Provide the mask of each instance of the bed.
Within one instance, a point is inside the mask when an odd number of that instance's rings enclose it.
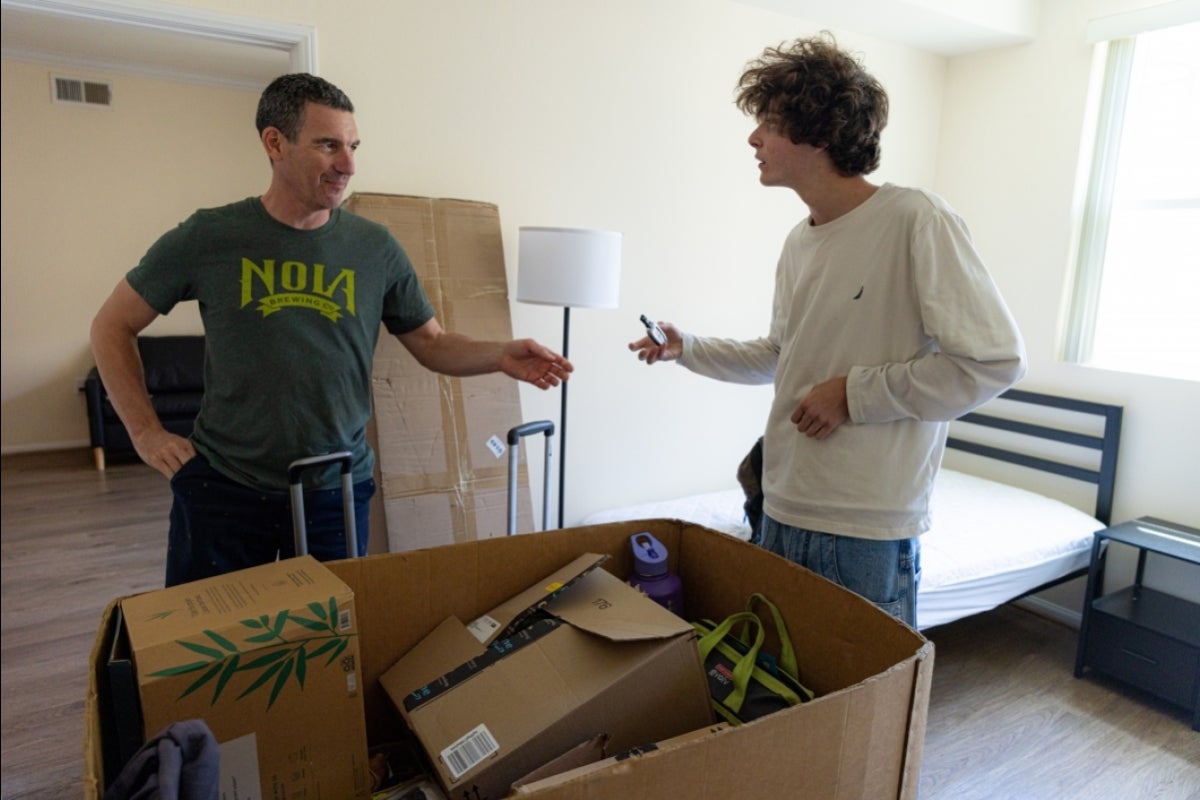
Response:
[[[918,628],[927,629],[982,612],[1086,574],[1094,532],[1108,526],[1111,516],[1122,415],[1120,406],[1022,390],[1009,390],[992,402],[952,423],[943,466],[935,483],[931,501],[932,529],[921,537],[921,574],[918,596]],[[692,522],[747,540],[750,530],[743,507],[745,497],[741,487],[604,510],[587,516],[582,524],[662,518]]]

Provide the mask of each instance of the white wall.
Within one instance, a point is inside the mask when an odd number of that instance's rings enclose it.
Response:
[[[671,364],[647,369],[626,351],[642,312],[702,333],[752,338],[765,330],[775,261],[785,233],[805,213],[794,194],[760,187],[747,137],[752,126],[732,105],[734,84],[744,64],[765,46],[817,31],[826,25],[727,0],[516,0],[494,3],[465,0],[321,3],[310,0],[261,0],[252,6],[256,17],[316,27],[320,72],[352,95],[363,140],[352,190],[460,197],[499,205],[513,294],[520,225],[598,227],[624,233],[621,309],[573,312],[571,356],[579,369],[571,385],[566,522],[606,506],[735,485],[734,468],[760,430],[770,400],[770,388],[727,386],[700,379]],[[1148,3],[1135,0],[1046,0],[1034,43],[948,59],[840,29],[839,41],[858,51],[891,92],[893,114],[877,179],[929,187],[944,195],[965,217],[1028,339],[1032,367],[1024,385],[1126,404],[1127,414],[1116,501],[1118,518],[1152,514],[1200,525],[1200,506],[1195,499],[1197,426],[1180,423],[1200,405],[1200,385],[1065,366],[1055,356],[1072,216],[1072,194],[1090,60],[1082,25],[1091,17]],[[6,61],[4,101],[4,372],[3,443],[4,451],[87,440],[75,382],[87,370],[86,323],[108,289],[160,231],[192,208],[261,191],[268,181],[251,125],[253,100],[202,114],[203,123],[172,117],[174,133],[193,140],[150,163],[140,156],[151,145],[139,125],[121,150],[93,149],[90,135],[64,142],[51,120],[17,132]],[[17,216],[19,195],[53,183],[62,198],[62,177],[42,167],[77,153],[121,167],[86,204],[46,202],[45,213]],[[513,302],[514,331],[559,346],[562,312]],[[526,419],[557,418],[559,395],[521,388]],[[128,233],[127,239],[67,243],[73,226],[100,220]],[[208,153],[196,129],[227,118],[232,126]],[[231,14],[245,13],[241,0],[197,0],[186,5]],[[163,174],[173,176],[163,202],[155,202]],[[532,458],[533,486],[541,487],[540,458]],[[184,168],[204,164],[207,180]],[[9,170],[30,159],[19,179]]]
[[[764,332],[778,247],[803,210],[794,194],[760,188],[751,149],[745,141],[753,125],[732,104],[734,84],[744,63],[767,45],[817,30],[817,25],[719,0],[680,2],[628,0],[606,3],[558,2],[405,4],[396,26],[378,25],[365,32],[351,14],[321,23],[322,71],[354,96],[364,143],[356,187],[488,200],[500,204],[511,290],[515,293],[517,228],[522,225],[593,227],[623,232],[622,308],[614,311],[578,310],[572,314],[571,356],[578,369],[570,388],[566,522],[608,505],[733,484],[735,466],[762,429],[771,389],[727,386],[702,380],[671,364],[648,370],[624,346],[639,335],[641,312],[702,331],[752,338]],[[845,44],[869,48],[873,64],[888,76],[902,109],[888,134],[895,180],[929,182],[933,173],[944,60],[910,50],[846,36]],[[557,347],[561,341],[562,311],[513,303],[514,329]],[[521,389],[527,419],[558,418],[559,395]],[[374,55],[388,47],[396,54],[384,64]]]
[[[93,364],[87,330],[100,303],[158,235],[183,220],[192,210],[261,192],[268,169],[252,123],[259,93],[96,73],[85,69],[3,60],[2,65],[3,236],[0,241],[2,255],[3,405],[1,420],[4,452],[88,445],[84,400],[77,387]],[[114,103],[110,109],[51,102],[51,74],[113,82]],[[152,324],[151,334],[198,333],[202,329],[194,303]]]
[[[534,0],[493,4],[471,1],[326,4],[262,1],[254,9],[264,17],[316,26],[321,72],[352,95],[363,140],[352,190],[462,197],[499,204],[512,287],[515,291],[517,228],[521,225],[600,227],[625,234],[621,309],[612,311],[578,310],[573,316],[571,355],[578,367],[571,394],[567,521],[606,505],[731,484],[735,466],[759,432],[769,399],[769,388],[728,387],[694,378],[672,364],[648,371],[624,347],[640,330],[640,312],[704,331],[750,337],[764,330],[777,248],[803,210],[794,194],[760,188],[751,149],[745,141],[753,125],[732,105],[733,87],[744,63],[767,45],[815,31],[821,26],[726,0],[627,0],[599,3]],[[25,320],[5,313],[5,450],[86,439],[86,427],[73,382],[87,370],[86,323],[109,288],[154,238],[144,225],[90,273],[88,289],[67,299],[72,307],[51,325],[34,313]],[[933,177],[944,58],[847,34],[842,42],[865,52],[897,98],[897,114],[888,132],[888,178],[928,184]],[[560,346],[562,313],[554,308],[512,304],[515,331]],[[558,394],[522,390],[529,419],[558,417]],[[109,221],[120,208],[93,203],[68,209],[71,219]],[[33,357],[8,342],[21,336],[54,342],[58,351]],[[225,159],[188,149],[177,156],[224,175]],[[267,170],[250,171],[228,162],[228,174],[261,190]],[[30,214],[31,236],[21,253],[45,246],[51,234]],[[249,110],[232,114],[250,152],[256,147]],[[154,215],[150,227],[160,231],[180,218],[174,201],[171,211]],[[156,175],[139,170],[126,192],[146,192]],[[242,3],[212,1],[191,6],[240,14]],[[171,187],[174,196],[197,181],[191,174]],[[37,186],[42,178],[30,167],[19,180]],[[194,206],[214,200],[198,186]],[[5,251],[6,290],[13,262]],[[65,147],[39,153],[39,160],[58,155]],[[229,198],[250,193],[230,187]]]

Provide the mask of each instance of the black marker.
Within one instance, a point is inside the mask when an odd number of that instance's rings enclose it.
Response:
[[[659,325],[653,322],[644,315],[640,316],[641,321],[645,326],[650,339],[658,346],[664,346],[667,342],[667,337]]]

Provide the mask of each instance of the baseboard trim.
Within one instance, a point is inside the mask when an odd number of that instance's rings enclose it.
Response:
[[[48,452],[78,450],[91,450],[90,440],[86,439],[70,441],[0,446],[0,456]]]
[[[1081,613],[1051,602],[1036,596],[1031,596],[1014,601],[1013,604],[1026,610],[1073,628],[1078,629],[1081,625]]]

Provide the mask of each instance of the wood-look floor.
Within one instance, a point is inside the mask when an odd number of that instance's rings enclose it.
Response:
[[[937,648],[922,775],[921,800],[1200,800],[1200,734],[1191,730],[1188,713],[1102,679],[1072,677],[1076,631],[1011,606],[927,631]],[[0,525],[2,602],[2,798],[74,798],[82,796],[84,702],[90,653],[102,611],[111,599],[161,586],[169,494],[164,480],[141,464],[111,465],[105,474],[95,472],[88,452],[3,457]]]

